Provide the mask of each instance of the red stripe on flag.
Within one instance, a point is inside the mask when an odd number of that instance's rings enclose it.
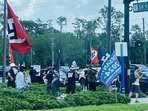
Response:
[[[93,48],[91,48],[91,60],[93,64],[97,64],[99,61],[98,56],[98,52]]]
[[[14,59],[12,53],[11,45],[9,43],[9,61],[10,65],[12,63],[14,63]]]

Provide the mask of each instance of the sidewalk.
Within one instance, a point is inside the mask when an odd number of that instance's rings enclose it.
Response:
[[[136,98],[135,100],[135,98],[131,98],[131,102],[128,104],[146,104],[147,103],[148,105],[148,96],[144,98],[138,98],[138,101],[141,103],[135,103]]]

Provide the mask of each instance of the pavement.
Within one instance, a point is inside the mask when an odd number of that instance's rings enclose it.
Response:
[[[144,98],[138,98],[138,101],[141,103],[135,103],[136,98],[135,100],[135,98],[131,98],[131,102],[128,104],[148,104],[148,96]]]

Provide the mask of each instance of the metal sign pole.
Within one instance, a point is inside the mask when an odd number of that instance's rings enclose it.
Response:
[[[4,30],[3,41],[3,72],[2,83],[4,83],[6,78],[6,6],[7,0],[4,0],[4,25],[3,32]]]

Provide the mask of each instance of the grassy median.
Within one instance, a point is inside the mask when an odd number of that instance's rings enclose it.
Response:
[[[50,109],[50,110],[51,111],[144,111],[148,110],[148,104],[131,104],[133,105],[129,104],[110,104],[112,105],[107,105],[93,106],[89,106],[75,107],[64,108],[58,109]],[[18,110],[21,111],[34,111],[32,110]],[[49,110],[36,110],[37,111],[49,111]]]

